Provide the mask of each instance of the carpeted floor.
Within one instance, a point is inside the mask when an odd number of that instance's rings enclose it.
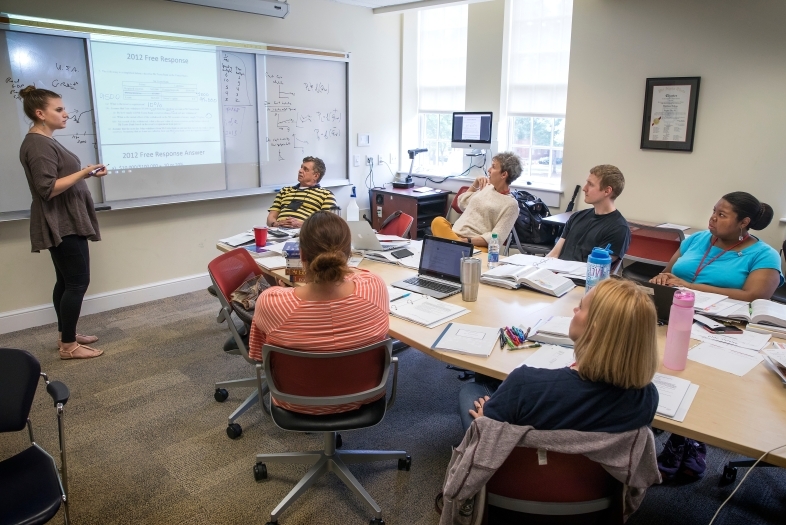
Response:
[[[269,480],[256,484],[252,472],[256,453],[320,449],[322,436],[286,432],[279,429],[256,407],[239,419],[244,435],[234,442],[225,435],[226,418],[250,391],[237,388],[223,405],[213,399],[214,381],[252,376],[250,367],[240,357],[225,355],[220,349],[229,332],[215,321],[219,303],[205,292],[198,292],[82,318],[79,332],[99,334],[105,355],[89,361],[59,361],[56,350],[56,328],[51,325],[0,336],[0,346],[27,349],[38,357],[50,378],[64,381],[73,394],[66,408],[72,515],[74,524],[221,524],[266,522],[270,512],[307,470],[306,466],[268,465]],[[440,488],[452,446],[463,438],[455,403],[461,383],[443,364],[409,348],[400,354],[399,393],[394,407],[378,427],[343,434],[345,448],[406,449],[413,457],[411,472],[399,472],[394,461],[350,467],[381,507],[387,524],[437,524],[432,500]],[[640,511],[629,520],[630,525],[707,523],[732,488],[717,488],[717,478],[730,454],[711,448],[707,478],[691,485],[652,487]],[[786,523],[786,470],[763,469],[752,474],[716,522],[720,525]],[[368,523],[369,511],[332,475],[328,475],[281,516],[281,524]],[[32,414],[37,441],[54,454],[57,450],[55,417],[49,398],[40,386]],[[26,432],[0,437],[0,460],[27,446]]]

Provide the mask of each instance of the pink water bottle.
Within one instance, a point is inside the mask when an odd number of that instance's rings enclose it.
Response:
[[[685,369],[692,325],[693,321],[695,297],[694,293],[688,290],[676,290],[670,312],[663,363],[666,368],[678,371]]]

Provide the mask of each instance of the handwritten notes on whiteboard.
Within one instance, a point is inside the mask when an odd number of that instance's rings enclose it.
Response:
[[[0,31],[0,77],[3,81],[4,92],[0,94],[0,112],[5,118],[0,137],[3,146],[0,152],[0,162],[4,167],[4,173],[0,179],[3,189],[0,193],[0,212],[28,209],[31,198],[24,173],[18,157],[19,146],[33,123],[24,113],[19,91],[29,84],[60,94],[69,117],[65,129],[55,131],[54,138],[69,150],[78,156],[82,165],[94,164],[97,160],[94,119],[88,71],[86,62],[84,40],[76,38],[14,31]],[[87,181],[95,195],[99,186],[95,181]]]
[[[228,189],[234,189],[259,186],[258,136],[256,78],[256,63],[254,54],[229,51],[220,51],[220,60],[219,93],[222,104],[223,128]]]
[[[260,154],[264,185],[289,185],[296,183],[296,175],[303,158],[307,156],[321,157],[327,167],[325,178],[344,178],[347,168],[346,64],[342,62],[274,56],[259,56],[257,63],[257,85],[264,83],[264,89],[259,89],[260,97],[260,127],[266,136],[260,136]]]

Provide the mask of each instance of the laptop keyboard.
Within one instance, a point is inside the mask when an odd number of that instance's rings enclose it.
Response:
[[[417,286],[444,293],[456,293],[461,290],[459,286],[450,286],[427,279],[423,279],[417,276],[404,280],[406,283]]]

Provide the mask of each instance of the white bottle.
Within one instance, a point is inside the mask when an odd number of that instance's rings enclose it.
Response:
[[[359,221],[359,209],[358,205],[356,201],[356,189],[353,185],[350,201],[347,207],[346,218],[347,221]]]
[[[493,269],[499,265],[499,241],[498,237],[496,233],[492,233],[492,238],[489,244],[488,249],[488,268]]]

